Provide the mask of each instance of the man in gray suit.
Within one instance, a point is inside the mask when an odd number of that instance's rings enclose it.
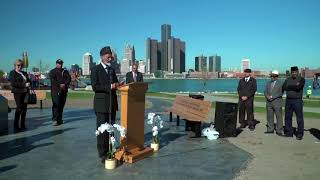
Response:
[[[279,73],[277,70],[273,70],[271,74],[271,79],[266,85],[264,93],[266,99],[267,119],[267,130],[264,134],[273,134],[274,132],[274,113],[275,115],[277,120],[276,125],[276,134],[280,136],[283,136],[282,131],[283,131],[283,127],[282,106],[282,97],[283,93],[282,88],[283,83],[278,80]]]

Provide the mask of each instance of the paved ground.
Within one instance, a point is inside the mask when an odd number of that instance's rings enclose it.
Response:
[[[122,179],[221,179],[232,179],[243,170],[252,155],[229,142],[227,139],[221,139],[214,141],[210,141],[204,138],[190,138],[193,134],[184,132],[183,122],[178,128],[173,123],[167,122],[168,117],[164,115],[162,117],[166,121],[164,129],[162,129],[161,146],[160,152],[153,155],[132,165],[125,164],[112,171],[105,170],[97,156],[95,132],[95,116],[93,110],[86,108],[66,108],[64,117],[65,125],[58,127],[53,127],[50,120],[51,116],[50,109],[47,108],[42,110],[36,109],[31,109],[28,111],[27,120],[28,131],[22,133],[0,136],[0,179],[22,179],[60,179],[107,179],[111,178]],[[163,100],[153,98],[148,100],[149,108],[146,112],[162,112],[164,108],[169,106],[170,102]],[[146,126],[145,131],[145,139],[146,145],[150,145],[151,139],[150,126]],[[12,132],[12,124],[13,112],[9,114],[10,122],[10,129]]]

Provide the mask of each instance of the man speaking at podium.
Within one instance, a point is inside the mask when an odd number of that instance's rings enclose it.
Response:
[[[133,64],[132,67],[132,71],[127,73],[126,76],[126,82],[127,84],[133,82],[143,82],[143,76],[141,72],[138,72],[138,66],[137,64]]]
[[[118,106],[117,99],[116,90],[119,86],[118,80],[115,71],[111,66],[111,62],[113,59],[111,48],[108,46],[101,49],[100,54],[101,59],[101,63],[92,68],[91,73],[91,78],[92,88],[95,93],[94,100],[94,108],[96,115],[97,121],[96,119],[96,124],[97,128],[102,124],[107,123],[114,124],[115,122],[116,111],[118,110]],[[109,149],[109,133],[105,132],[97,137],[97,146],[100,159],[101,157],[101,162],[104,164],[107,153]]]

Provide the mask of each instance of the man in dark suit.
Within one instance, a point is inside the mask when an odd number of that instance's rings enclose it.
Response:
[[[138,72],[138,66],[137,64],[133,64],[132,67],[132,71],[127,73],[126,76],[126,83],[137,82],[143,82],[143,77],[142,73]]]
[[[63,68],[62,69],[63,63],[64,62],[60,59],[59,58],[56,62],[56,68],[52,69],[49,74],[51,83],[51,87],[52,107],[52,115],[53,125],[56,126],[63,124],[63,118],[62,120],[63,114],[63,108],[64,108],[67,97],[68,88],[71,81],[71,76],[70,76],[68,71]]]
[[[251,76],[251,69],[246,69],[244,70],[245,76],[244,78],[240,79],[237,90],[238,90],[239,98],[239,121],[241,125],[240,128],[244,128],[248,125],[249,125],[249,129],[253,131],[255,129],[254,116],[253,112],[254,106],[253,107],[254,97],[255,93],[257,89],[257,85],[256,80],[252,77]],[[245,120],[245,114],[247,114],[247,120]]]
[[[98,128],[100,125],[105,123],[114,124],[115,122],[116,111],[118,110],[118,107],[116,91],[119,85],[117,77],[115,71],[111,66],[111,62],[113,59],[112,52],[109,46],[108,46],[101,49],[100,54],[101,59],[101,63],[92,68],[91,73],[91,78],[92,88],[95,93],[94,100],[94,110],[96,114],[96,127]],[[109,133],[105,132],[97,137],[97,146],[100,159],[101,157],[101,162],[104,163],[107,154],[109,150]]]

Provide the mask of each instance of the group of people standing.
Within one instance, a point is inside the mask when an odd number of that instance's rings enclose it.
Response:
[[[299,70],[297,66],[293,66],[291,69],[291,76],[289,77],[283,82],[279,80],[279,73],[276,69],[270,74],[271,80],[267,82],[265,87],[264,94],[266,101],[267,130],[264,134],[273,134],[274,130],[278,136],[291,137],[295,134],[297,140],[302,140],[304,133],[303,99],[303,91],[305,83],[305,79],[299,75]],[[254,110],[253,101],[254,103],[254,96],[257,89],[256,81],[251,75],[251,70],[246,68],[245,73],[245,77],[240,80],[238,85],[239,103],[239,121],[241,125],[240,128],[245,128],[248,124],[250,130],[255,130],[255,121],[253,112]],[[283,95],[286,91],[285,108],[285,127],[283,130],[283,115],[282,111],[283,103]],[[292,124],[293,112],[296,114],[297,124],[297,130],[295,133]],[[314,81],[314,88],[319,88],[318,75]],[[247,114],[247,120],[245,120],[245,114]],[[276,124],[274,121],[274,115],[276,118]]]
[[[32,88],[32,84],[27,72],[23,71],[24,63],[21,59],[17,59],[14,64],[14,70],[10,71],[9,77],[11,85],[11,91],[14,95],[14,99],[16,103],[16,109],[14,119],[14,132],[16,133],[27,130],[26,124],[27,102],[28,104],[27,98],[28,94]],[[68,89],[71,79],[68,71],[63,68],[63,62],[60,58],[56,62],[56,67],[50,71],[49,76],[50,76],[51,86],[52,110],[52,115],[53,125],[56,126],[63,124],[62,115],[63,117],[63,109],[66,101]]]
[[[305,83],[305,79],[299,75],[298,67],[295,66],[291,68],[291,75],[283,83],[279,79],[279,73],[276,69],[270,74],[271,80],[266,83],[264,94],[266,99],[267,121],[267,129],[266,134],[273,134],[274,130],[278,136],[293,137],[294,133],[292,126],[292,117],[294,112],[296,114],[298,127],[296,133],[296,139],[301,140],[304,134],[303,101],[303,90]],[[124,82],[119,83],[115,71],[111,65],[111,61],[114,59],[110,46],[101,48],[100,53],[101,63],[91,69],[91,82],[94,93],[94,103],[93,107],[96,115],[96,124],[97,128],[102,124],[107,123],[114,124],[116,119],[116,111],[118,111],[118,104],[116,91]],[[10,73],[10,80],[16,104],[16,109],[14,123],[14,129],[17,133],[26,129],[25,122],[27,109],[27,105],[25,98],[31,86],[31,82],[26,72],[22,71],[23,67],[23,61],[19,59],[15,61],[14,68]],[[52,115],[53,125],[56,126],[63,124],[63,111],[67,97],[68,89],[71,79],[68,71],[63,68],[63,60],[57,59],[55,68],[51,70],[49,74],[51,83]],[[257,84],[256,79],[251,76],[251,68],[244,70],[244,77],[240,80],[237,88],[239,96],[239,118],[240,128],[245,128],[248,126],[252,132],[255,128],[256,122],[254,118],[254,97],[257,90]],[[109,148],[109,134],[106,132],[97,137],[97,147],[99,156],[104,164]],[[143,76],[138,70],[138,65],[133,63],[132,71],[127,73],[125,83],[138,82],[143,82]],[[285,110],[285,129],[283,129],[283,114],[282,116],[283,96],[286,91]],[[320,88],[318,80],[318,76],[316,74],[313,85],[314,89]],[[274,116],[276,116],[276,123],[274,123]]]

